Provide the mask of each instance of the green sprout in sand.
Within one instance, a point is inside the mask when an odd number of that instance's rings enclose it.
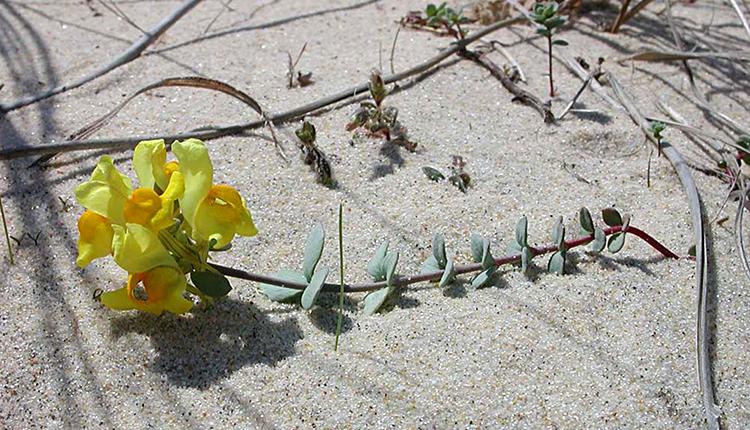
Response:
[[[531,14],[531,19],[542,27],[537,28],[537,33],[546,37],[548,42],[548,62],[549,66],[548,71],[549,77],[550,97],[554,97],[554,90],[552,64],[552,46],[555,45],[565,46],[569,44],[564,40],[559,39],[553,40],[553,32],[556,32],[556,29],[566,22],[566,18],[557,14],[559,7],[558,3],[551,1],[550,2],[536,3]]]

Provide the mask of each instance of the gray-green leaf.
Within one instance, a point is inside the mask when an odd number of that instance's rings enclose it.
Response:
[[[329,268],[322,267],[315,271],[311,279],[309,284],[303,292],[302,294],[301,301],[302,307],[307,310],[311,309],[315,302],[322,288],[329,273]]]
[[[230,292],[232,288],[228,280],[224,275],[208,271],[199,272],[194,270],[190,275],[192,283],[197,287],[199,291],[207,296],[215,298],[226,296]]]
[[[285,303],[294,303],[302,294],[302,290],[287,288],[279,286],[267,284],[261,284],[259,287],[261,290],[270,300]],[[281,270],[274,275],[275,277],[286,281],[298,283],[307,284],[307,281],[303,273],[290,270]]]
[[[383,263],[388,250],[389,243],[387,240],[381,244],[368,264],[367,271],[372,277],[376,281],[381,281],[385,279],[385,269]]]
[[[384,288],[368,293],[364,299],[364,312],[368,315],[372,315],[379,310],[386,301],[391,291],[390,287]]]
[[[441,270],[441,267],[439,267],[438,263],[434,256],[429,256],[423,263],[419,272],[423,274],[426,273],[431,273],[436,272]]]
[[[531,261],[533,258],[533,252],[530,247],[527,246],[522,249],[521,254],[521,263],[522,271],[523,273],[527,273],[529,265],[530,265]]]
[[[491,281],[492,275],[494,272],[494,268],[490,268],[481,272],[472,280],[471,285],[472,289],[478,289],[483,287],[487,285]]]
[[[304,256],[303,267],[303,273],[307,281],[309,281],[313,275],[316,266],[322,254],[325,238],[325,233],[322,224],[316,224],[311,231],[307,239]]]
[[[471,246],[472,256],[473,262],[477,263],[482,262],[483,258],[483,246],[484,240],[482,236],[475,233],[471,235]]]
[[[595,228],[594,233],[594,238],[591,244],[591,250],[596,253],[599,253],[603,251],[606,245],[607,240],[606,235],[603,230],[599,228]]]
[[[552,240],[559,250],[564,242],[565,230],[563,223],[563,220],[562,216],[559,216],[553,227],[552,234]]]
[[[488,240],[484,239],[483,241],[482,268],[486,270],[487,269],[492,268],[494,269],[496,265],[491,253],[490,248],[490,244]]]
[[[565,255],[565,251],[558,251],[553,253],[548,262],[547,270],[551,273],[555,273],[559,275],[565,274],[564,273]]]
[[[594,225],[592,217],[590,211],[586,207],[582,207],[579,212],[579,219],[581,227],[581,231],[584,233],[593,234],[594,232]]]
[[[436,182],[440,181],[445,179],[445,176],[438,170],[432,167],[427,166],[423,166],[422,170],[429,179]]]
[[[387,284],[390,286],[392,285],[393,278],[395,274],[395,270],[399,259],[399,252],[389,252],[386,256],[383,263],[385,270],[386,275],[385,276]]]
[[[516,243],[522,247],[528,246],[527,240],[528,236],[527,235],[527,230],[528,222],[526,216],[522,216],[518,221],[515,229]]]
[[[435,258],[439,268],[441,269],[445,268],[447,261],[445,246],[445,243],[443,235],[438,233],[434,235],[432,243],[432,247],[433,255]]]
[[[442,288],[446,286],[455,280],[455,276],[453,259],[448,259],[443,275],[440,280],[439,287]]]
[[[609,226],[618,226],[622,225],[622,218],[619,212],[612,207],[602,209],[602,216],[605,223]]]
[[[624,233],[616,233],[610,237],[607,247],[610,252],[615,253],[619,252],[623,247],[625,242],[625,238],[626,234]]]

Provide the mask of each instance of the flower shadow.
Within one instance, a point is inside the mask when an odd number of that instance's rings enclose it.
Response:
[[[272,321],[252,304],[230,299],[218,300],[210,309],[199,309],[186,316],[164,315],[157,317],[147,314],[136,314],[118,318],[112,322],[111,332],[115,339],[131,333],[138,333],[149,337],[156,354],[152,362],[147,366],[154,372],[165,375],[170,382],[177,386],[204,389],[247,365],[260,364],[272,366],[295,353],[295,344],[304,336],[295,318],[288,318],[280,322]]]

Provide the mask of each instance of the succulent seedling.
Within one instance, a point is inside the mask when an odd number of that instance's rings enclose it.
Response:
[[[461,10],[456,10],[447,6],[448,5],[444,2],[439,5],[432,4],[428,4],[424,11],[413,11],[408,13],[401,21],[402,25],[407,25],[413,28],[429,30],[444,35],[449,35],[458,39],[463,39],[467,32],[461,28],[461,24],[471,22],[468,18],[463,15]]]
[[[318,181],[328,188],[333,188],[337,185],[333,176],[331,167],[324,152],[318,148],[315,142],[316,138],[316,130],[313,124],[304,120],[302,127],[294,132],[300,141],[298,145],[302,155],[304,163],[310,166],[312,170],[317,174]]]
[[[466,163],[462,156],[458,155],[452,155],[452,164],[449,168],[452,174],[447,178],[449,182],[458,188],[462,192],[466,193],[471,184],[471,178],[464,170]],[[424,166],[422,169],[423,173],[432,181],[438,182],[446,179],[445,175],[438,169],[428,166]]]
[[[312,76],[312,72],[304,73],[295,70],[297,65],[305,51],[307,43],[305,43],[298,54],[297,58],[293,62],[291,53],[287,50],[288,62],[288,69],[287,74],[288,82],[287,86],[291,89],[297,86],[304,87],[313,84]]]
[[[657,142],[658,154],[661,157],[662,147],[663,132],[666,128],[666,125],[662,122],[658,121],[654,121],[650,123],[650,131]]]
[[[360,104],[358,110],[354,113],[346,127],[350,131],[355,131],[354,138],[357,139],[359,128],[371,136],[384,138],[389,142],[403,147],[412,152],[416,149],[416,143],[408,140],[406,128],[398,120],[398,109],[392,106],[383,106],[383,102],[387,95],[387,91],[379,71],[373,71],[370,78],[369,88],[372,101],[366,101]]]
[[[566,22],[566,18],[557,14],[559,7],[558,3],[552,1],[539,3],[534,4],[533,12],[530,15],[533,21],[541,26],[537,29],[537,33],[544,36],[548,42],[548,71],[549,77],[550,97],[554,97],[553,69],[552,68],[552,45],[558,45],[565,46],[569,44],[564,40],[558,39],[553,40],[553,33],[556,33],[556,29]]]

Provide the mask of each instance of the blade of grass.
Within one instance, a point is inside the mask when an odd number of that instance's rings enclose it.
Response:
[[[343,240],[343,203],[340,203],[339,208],[339,227],[338,231],[339,235],[339,252],[340,276],[339,305],[335,340],[334,351],[337,351],[338,347],[340,334],[342,329],[344,297],[344,263]]]

